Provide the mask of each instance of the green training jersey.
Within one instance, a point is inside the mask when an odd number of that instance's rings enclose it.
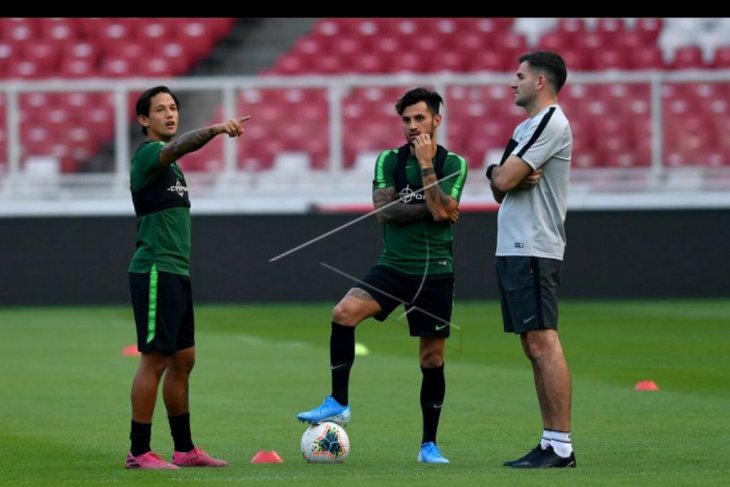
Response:
[[[433,275],[453,273],[453,240],[452,225],[450,221],[436,222],[430,217],[422,220],[403,224],[393,223],[384,223],[384,249],[379,258],[378,264],[393,268],[405,274],[418,275]],[[445,194],[459,201],[467,175],[467,164],[464,158],[449,151],[443,165],[443,174],[438,185]],[[398,159],[398,148],[382,152],[377,159],[373,184],[373,190],[396,186],[396,174]],[[408,187],[397,196],[418,203],[425,204],[425,196],[423,191],[417,192],[423,185],[420,167],[416,157],[412,154],[407,159],[405,170]]]
[[[190,206],[187,187],[183,173],[175,161],[167,167],[159,161],[159,153],[166,143],[159,141],[147,141],[138,148],[131,161],[130,176],[130,187],[137,217],[137,230],[136,249],[129,266],[129,272],[148,273],[154,264],[161,271],[183,275],[190,275],[189,264],[191,245],[191,229]]]

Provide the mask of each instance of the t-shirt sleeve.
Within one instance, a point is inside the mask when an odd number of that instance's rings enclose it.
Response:
[[[534,169],[538,169],[555,155],[562,148],[562,137],[563,127],[553,118],[544,123],[539,122],[532,124],[522,136],[520,142],[514,150],[512,154],[521,158]]]
[[[466,160],[462,157],[453,153],[449,153],[444,163],[443,179],[440,181],[439,186],[443,192],[458,201],[459,201],[463,190],[467,175],[468,167]]]
[[[165,170],[165,166],[160,162],[159,155],[165,143],[161,141],[156,141],[147,143],[139,148],[132,158],[132,162],[130,178],[130,184],[133,191],[140,189],[155,179]]]
[[[387,150],[381,153],[376,160],[373,183],[373,190],[391,187],[395,187],[394,167],[397,160],[397,151]]]

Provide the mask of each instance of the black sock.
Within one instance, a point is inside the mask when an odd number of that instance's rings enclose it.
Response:
[[[423,418],[423,432],[422,443],[431,442],[436,442],[436,436],[442,407],[445,395],[445,387],[444,364],[437,368],[427,368],[421,367],[422,375],[422,382],[420,394],[420,401]]]
[[[139,423],[133,420],[131,422],[131,429],[130,436],[131,444],[130,451],[133,456],[137,456],[151,451],[150,443],[151,439],[151,424],[147,424]]]
[[[174,450],[181,452],[188,452],[195,448],[191,438],[190,419],[190,413],[186,413],[179,416],[168,416],[168,419],[174,444]]]
[[[330,341],[330,355],[332,386],[332,395],[341,405],[347,405],[349,400],[348,395],[350,371],[354,361],[355,355],[355,328],[332,322]]]

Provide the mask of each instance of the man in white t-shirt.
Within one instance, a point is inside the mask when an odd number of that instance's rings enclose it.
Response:
[[[576,465],[570,434],[571,379],[558,334],[558,289],[566,240],[564,227],[572,150],[572,135],[569,123],[557,102],[557,95],[568,75],[563,59],[556,52],[538,51],[521,55],[519,68],[511,85],[517,105],[525,108],[528,118],[517,126],[500,163],[488,166],[487,175],[495,200],[501,204],[498,215],[497,245],[495,263],[500,291],[504,331],[519,334],[524,352],[531,361],[544,430],[539,444],[523,457],[503,464],[515,468],[570,468]]]

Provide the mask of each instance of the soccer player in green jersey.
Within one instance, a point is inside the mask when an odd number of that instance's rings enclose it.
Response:
[[[191,243],[190,203],[185,178],[177,162],[183,155],[199,149],[219,134],[237,137],[244,133],[243,124],[251,117],[243,116],[176,136],[179,124],[179,102],[175,94],[166,86],[156,86],[142,93],[136,103],[137,120],[147,140],[136,150],[131,162],[130,187],[137,220],[136,250],[129,265],[129,282],[137,333],[137,346],[142,355],[131,389],[132,416],[130,437],[131,448],[126,460],[125,468],[162,469],[177,469],[181,466],[201,466],[218,467],[228,465],[226,461],[214,458],[193,443],[191,438],[189,404],[189,377],[195,362],[194,318],[189,266]],[[164,373],[163,396],[174,444],[172,462],[168,462],[150,448],[151,424],[159,386]]]
[[[382,152],[377,159],[373,184],[373,202],[384,229],[384,248],[377,263],[363,279],[350,289],[333,310],[330,343],[332,390],[319,407],[297,414],[299,421],[314,423],[329,421],[347,424],[351,416],[348,398],[349,378],[355,355],[355,327],[370,316],[382,322],[401,304],[405,305],[410,335],[419,337],[420,364],[422,372],[420,399],[423,421],[422,443],[417,460],[424,463],[449,463],[436,446],[436,435],[445,394],[444,360],[445,340],[449,335],[454,292],[452,226],[459,218],[458,205],[467,174],[467,164],[464,158],[436,144],[436,133],[442,119],[440,108],[443,101],[439,93],[423,88],[416,88],[405,93],[396,104],[407,143],[401,147]]]

